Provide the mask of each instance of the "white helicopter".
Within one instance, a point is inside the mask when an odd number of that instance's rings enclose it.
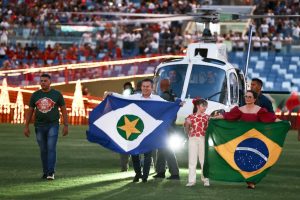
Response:
[[[154,81],[156,93],[160,94],[160,89],[159,85],[162,79],[169,79],[171,84],[171,90],[177,97],[186,102],[183,107],[181,107],[177,115],[176,125],[180,125],[183,124],[185,117],[192,113],[193,107],[192,100],[197,97],[206,99],[208,102],[207,114],[213,115],[217,112],[227,111],[239,104],[246,90],[246,82],[244,74],[240,69],[233,66],[227,59],[227,53],[225,44],[216,43],[215,39],[211,35],[209,27],[209,22],[217,23],[219,20],[217,10],[211,9],[202,9],[198,19],[198,21],[205,23],[205,28],[203,32],[202,42],[189,44],[184,57],[180,58],[171,59],[160,64],[155,70]]]

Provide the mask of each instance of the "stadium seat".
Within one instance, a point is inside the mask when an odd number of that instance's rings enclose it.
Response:
[[[248,68],[248,73],[251,74],[253,73],[253,69],[252,68]]]
[[[285,82],[282,82],[282,88],[284,88],[288,90],[289,91],[291,91],[291,82],[287,81],[283,81]]]
[[[265,87],[269,88],[273,88],[274,87],[274,83],[272,82],[267,81],[266,83],[265,81]]]
[[[257,77],[261,77],[259,73],[252,73],[252,78]]]
[[[285,75],[284,73],[284,76],[286,80],[290,80],[290,82],[293,78],[293,74],[286,73]]]
[[[267,78],[261,75],[260,78],[264,83],[267,81]]]
[[[294,78],[292,82],[295,84],[296,84],[300,86],[300,78]]]
[[[65,77],[58,77],[57,80],[59,82],[65,82]]]
[[[244,52],[236,52],[236,57],[238,58],[242,58],[244,54],[242,53]]]
[[[147,68],[145,72],[145,74],[155,73],[154,72],[155,68],[151,66],[147,67]]]
[[[265,66],[265,61],[259,61],[261,60],[257,61],[255,69],[256,68],[258,70],[263,70]]]
[[[290,64],[288,69],[295,72],[297,71],[297,65],[295,64]]]
[[[258,57],[256,56],[251,56],[250,59],[250,63],[252,61],[253,62],[257,62],[258,61]]]
[[[299,61],[299,56],[292,56],[291,59],[291,61],[296,63],[297,62]]]
[[[276,62],[279,63],[277,62],[282,63],[283,61],[283,57],[281,56],[276,56],[275,58],[275,62]]]
[[[280,65],[278,64],[273,64],[272,66],[272,70],[274,70],[278,71],[280,69]]]
[[[266,59],[268,58],[268,52],[261,52],[260,55],[261,58]]]
[[[288,72],[287,71],[286,69],[279,69],[278,72],[278,74],[283,75],[284,75]]]

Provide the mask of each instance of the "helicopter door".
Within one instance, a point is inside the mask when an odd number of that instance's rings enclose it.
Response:
[[[232,72],[229,74],[229,78],[230,94],[230,104],[233,105],[237,105],[239,101],[239,84],[237,76],[234,72]]]
[[[237,77],[238,75],[239,91],[239,106],[244,105],[244,97],[246,90],[246,83],[245,78],[243,72],[238,69],[236,69]]]

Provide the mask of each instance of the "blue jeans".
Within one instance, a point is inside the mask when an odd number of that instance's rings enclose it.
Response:
[[[40,154],[42,162],[43,169],[43,173],[47,175],[55,172],[56,156],[56,146],[58,137],[59,125],[57,124],[50,124],[48,125],[35,127],[36,137],[36,139],[40,149]]]

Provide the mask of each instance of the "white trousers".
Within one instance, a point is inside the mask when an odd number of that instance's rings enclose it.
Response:
[[[197,164],[197,160],[198,158],[200,163],[201,169],[201,180],[204,181],[205,179],[203,175],[204,156],[205,154],[205,137],[203,136],[199,136],[201,137],[189,137],[189,177],[188,179],[189,183],[196,183],[196,172]]]

